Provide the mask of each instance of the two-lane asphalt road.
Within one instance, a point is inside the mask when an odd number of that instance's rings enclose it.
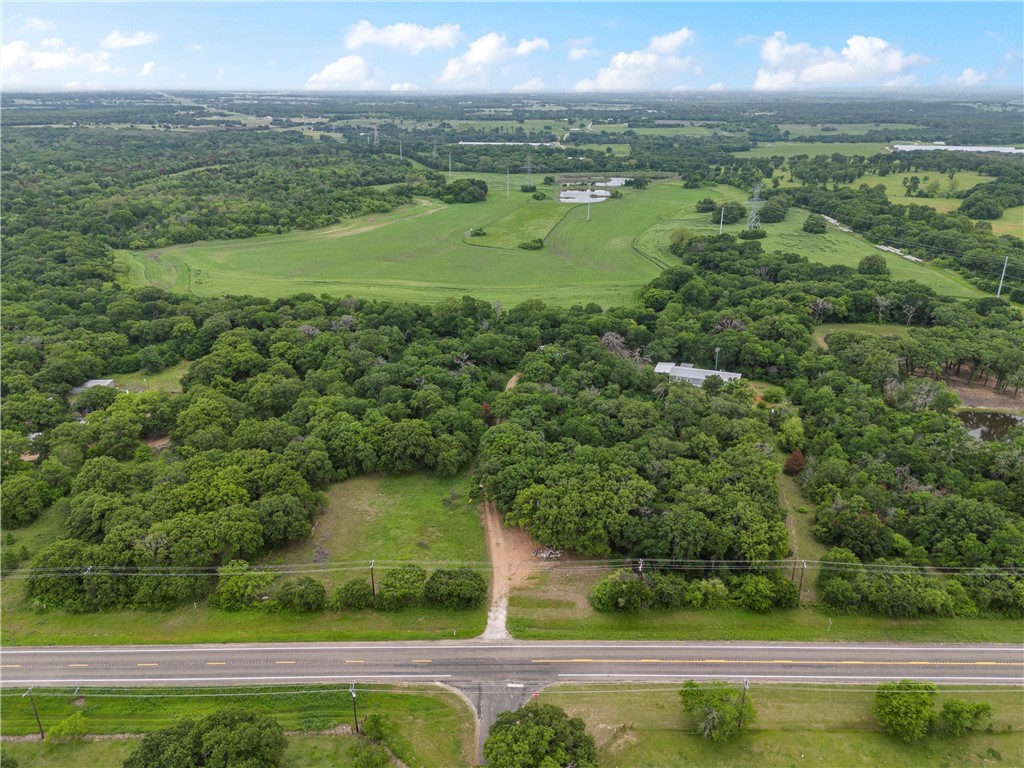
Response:
[[[717,643],[441,641],[417,642],[80,647],[10,647],[0,650],[0,685],[9,686],[245,685],[350,681],[442,682],[455,686],[518,683],[538,688],[558,681],[619,680],[740,679],[799,682],[874,682],[909,677],[942,683],[1024,685],[1024,645],[909,645],[722,642]]]

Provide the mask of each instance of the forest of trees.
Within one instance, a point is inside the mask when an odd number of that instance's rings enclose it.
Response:
[[[956,300],[884,274],[816,263],[729,236],[675,238],[673,266],[639,290],[635,306],[603,309],[595,304],[559,308],[533,300],[508,309],[466,296],[428,306],[303,294],[277,300],[249,297],[196,298],[151,288],[125,289],[115,283],[110,249],[311,226],[396,205],[420,194],[468,204],[487,195],[486,183],[452,182],[384,152],[286,132],[141,133],[45,127],[4,131],[2,512],[4,530],[16,532],[54,504],[64,520],[61,538],[30,556],[27,594],[39,609],[163,608],[206,597],[217,588],[216,572],[308,535],[329,483],[364,473],[399,474],[419,469],[450,476],[468,467],[506,517],[544,543],[584,554],[663,561],[642,581],[617,577],[591,599],[608,607],[711,605],[728,595],[755,610],[794,604],[794,589],[771,563],[789,556],[789,538],[778,496],[779,452],[803,457],[793,468],[813,509],[815,535],[831,548],[818,587],[821,601],[837,610],[866,610],[894,616],[1024,614],[1024,429],[997,443],[975,442],[952,412],[958,403],[940,374],[962,372],[1007,391],[1024,387],[1022,314],[1005,299]],[[1020,239],[994,238],[957,215],[890,205],[876,190],[832,190],[816,184],[786,192],[792,202],[839,218],[869,236],[986,254],[976,272],[989,278],[992,258],[1020,258]],[[700,166],[702,145],[651,137],[635,144],[638,160],[665,171],[699,170],[702,179],[771,173],[774,159]],[[191,360],[180,396],[99,388],[69,398],[70,389],[89,378],[161,369]],[[774,385],[760,396],[744,381],[698,389],[654,375],[652,361],[683,360],[710,366],[717,353],[719,366]],[[820,348],[811,334],[823,322],[896,323],[911,328],[905,336],[834,332]],[[716,574],[671,567],[673,561],[717,562]],[[1011,187],[1015,167],[1001,167],[994,186]],[[18,551],[5,547],[4,571],[17,565]],[[166,436],[171,446],[158,452],[145,441]],[[519,387],[501,391],[515,371],[523,373]]]

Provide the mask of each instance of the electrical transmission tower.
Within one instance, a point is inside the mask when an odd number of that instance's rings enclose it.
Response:
[[[376,124],[373,128],[373,146],[379,146],[379,130]]]
[[[528,153],[525,164],[523,167],[525,169],[527,176],[526,182],[529,186],[533,184],[532,171],[532,158]]]
[[[433,145],[432,158],[436,161],[438,158],[437,146],[438,142],[436,135],[433,139]]]
[[[760,228],[759,214],[759,210],[763,202],[761,198],[762,185],[759,181],[754,187],[751,199],[748,203],[751,206],[747,224],[747,228],[751,230],[755,230]]]

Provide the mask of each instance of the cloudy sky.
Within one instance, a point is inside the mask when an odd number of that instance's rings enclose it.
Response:
[[[408,3],[178,2],[4,2],[2,8],[2,87],[6,90],[55,89],[194,89],[444,91],[556,91],[932,89],[1023,91],[1024,2],[716,2],[505,2]]]

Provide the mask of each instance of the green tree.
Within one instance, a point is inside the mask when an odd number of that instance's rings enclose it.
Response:
[[[46,735],[46,741],[59,742],[80,741],[88,731],[88,724],[82,711],[76,711],[73,714],[50,727]]]
[[[212,601],[216,606],[226,610],[240,610],[256,603],[266,594],[275,577],[272,573],[255,571],[251,567],[245,560],[233,560],[218,569],[218,580]]]
[[[890,271],[885,258],[882,254],[878,253],[867,254],[858,264],[857,272],[861,274],[876,275],[889,275]]]
[[[418,566],[409,564],[387,572],[381,580],[376,600],[376,605],[379,609],[387,611],[397,611],[421,604],[424,598],[424,591],[426,579],[426,573],[424,569]]]
[[[959,737],[984,727],[984,723],[991,721],[992,707],[986,702],[968,702],[961,699],[952,698],[945,701],[938,716],[938,723],[941,730],[948,735]]]
[[[723,682],[712,682],[701,685],[692,680],[686,682],[679,693],[683,708],[703,738],[716,742],[734,738],[756,718],[756,711],[750,697],[745,695],[743,691]]]
[[[596,747],[593,739],[585,730],[584,722],[578,718],[569,718],[563,709],[556,706],[532,702],[516,710],[499,714],[482,749],[490,768],[557,768],[570,765],[576,768],[596,768]]]
[[[907,742],[922,739],[927,733],[932,721],[933,702],[937,689],[934,684],[905,679],[900,681],[880,684],[876,690],[873,712],[887,732]]]
[[[230,708],[217,711],[198,721],[183,720],[166,729],[147,734],[138,747],[123,763],[123,768],[276,768],[282,765],[286,743],[281,725],[272,717],[238,708]]]
[[[637,611],[650,606],[654,599],[654,593],[650,587],[629,569],[618,569],[604,578],[593,587],[588,599],[596,611]]]
[[[824,234],[826,231],[826,221],[820,214],[812,214],[808,216],[803,225],[803,231],[812,234]]]
[[[357,578],[348,581],[336,589],[331,599],[331,609],[336,611],[349,610],[362,610],[372,607],[374,598],[372,586],[365,578]]]
[[[284,583],[276,595],[277,602],[285,609],[300,612],[315,612],[322,611],[326,606],[326,591],[323,584],[310,576],[304,576],[294,580],[289,580]]]
[[[427,604],[448,610],[468,610],[481,605],[487,597],[487,582],[481,574],[468,568],[438,569],[427,579],[424,588],[424,599]]]

